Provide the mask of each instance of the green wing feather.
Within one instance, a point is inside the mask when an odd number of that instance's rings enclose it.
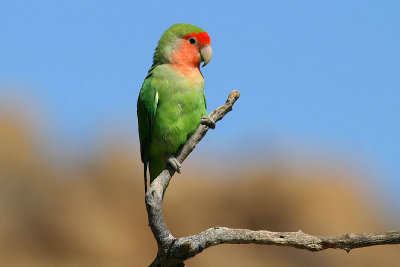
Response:
[[[154,123],[154,119],[156,114],[158,102],[158,94],[156,88],[151,86],[152,77],[151,72],[146,78],[143,84],[138,98],[137,109],[138,122],[139,134],[141,153],[141,158],[144,165],[144,175],[145,189],[147,192],[147,167],[150,160],[150,148],[152,135],[152,131]]]

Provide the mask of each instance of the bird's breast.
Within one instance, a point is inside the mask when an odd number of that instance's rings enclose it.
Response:
[[[184,74],[172,68],[165,68],[163,72],[160,72],[153,75],[152,86],[157,87],[158,99],[158,103],[154,126],[159,139],[160,138],[169,144],[179,145],[186,141],[187,136],[195,131],[200,121],[201,116],[206,114],[204,94],[204,80],[200,72],[193,72],[189,74]]]

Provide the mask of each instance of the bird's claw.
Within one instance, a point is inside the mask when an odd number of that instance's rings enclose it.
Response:
[[[208,116],[202,116],[201,119],[201,124],[204,125],[205,125],[212,129],[215,129],[215,125],[216,125],[215,121],[214,121]]]
[[[173,168],[176,172],[181,173],[181,166],[180,162],[176,159],[177,158],[173,156],[169,156],[167,159],[168,164]]]

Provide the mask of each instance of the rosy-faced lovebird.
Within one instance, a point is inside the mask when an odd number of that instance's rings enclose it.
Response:
[[[144,164],[145,190],[147,190],[147,167],[149,168],[150,178],[150,184],[163,170],[169,163],[176,171],[180,173],[180,164],[175,156],[179,149],[195,131],[201,122],[213,128],[214,124],[207,116],[206,103],[204,92],[204,79],[200,70],[200,64],[204,61],[204,66],[209,63],[212,53],[210,37],[204,30],[196,26],[182,23],[173,25],[164,32],[156,47],[153,59],[153,63],[144,81],[138,97],[137,110],[141,157]]]

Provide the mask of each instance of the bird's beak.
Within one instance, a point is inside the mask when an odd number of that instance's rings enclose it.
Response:
[[[201,47],[200,52],[201,58],[204,63],[202,67],[206,66],[210,61],[212,56],[212,50],[211,46],[206,46],[202,48]]]

